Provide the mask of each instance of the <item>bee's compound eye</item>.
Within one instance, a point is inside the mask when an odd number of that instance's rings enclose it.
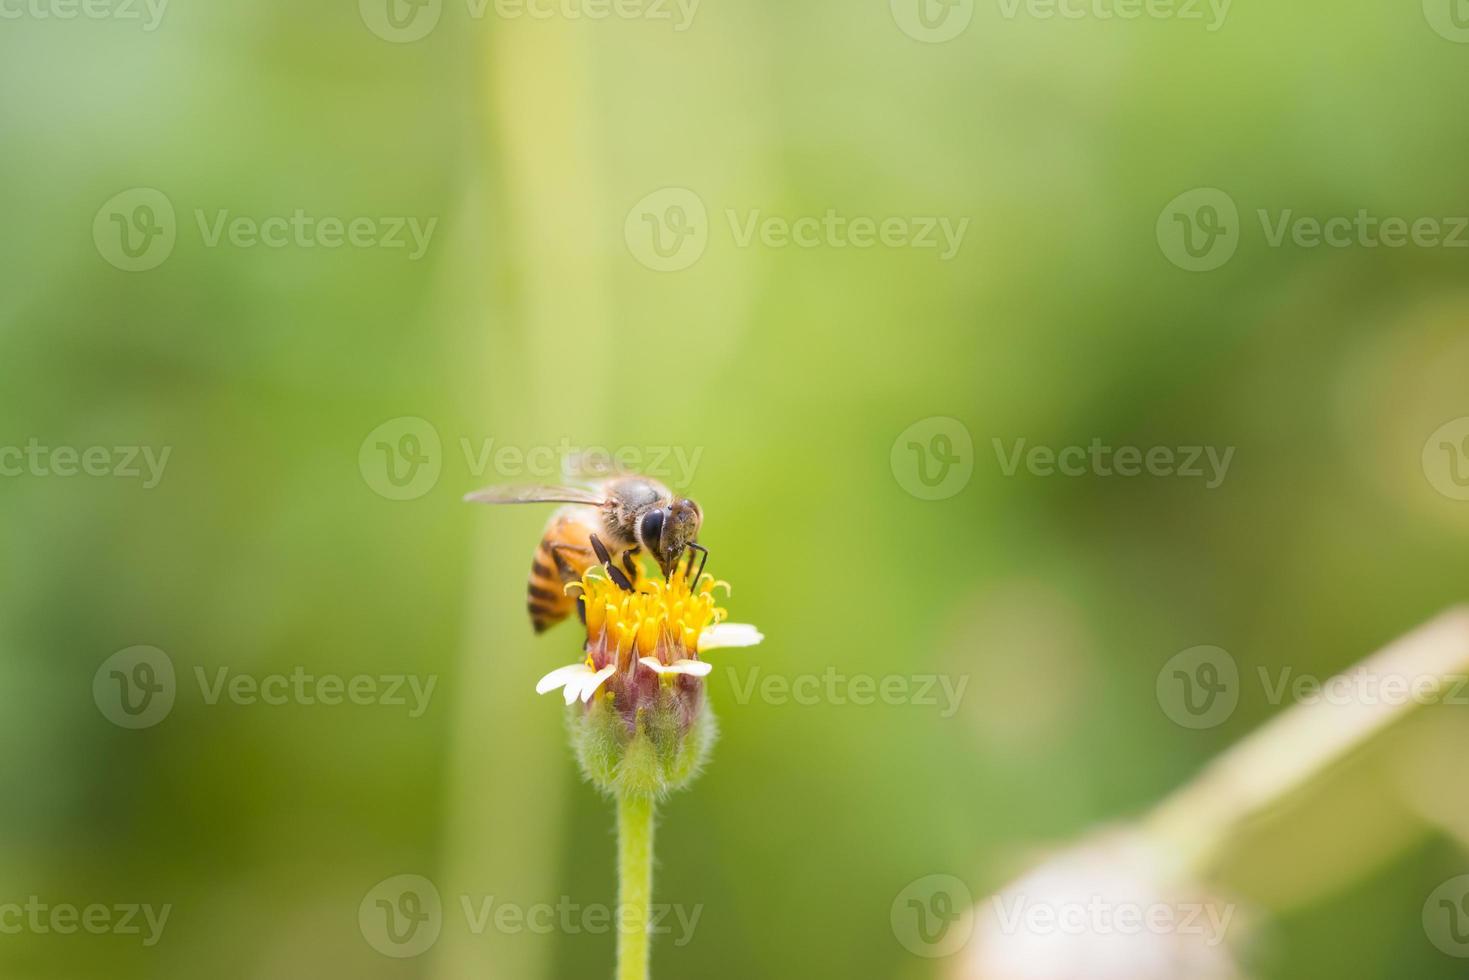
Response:
[[[642,519],[640,529],[640,535],[643,545],[651,549],[656,549],[661,539],[665,519],[664,510],[656,509],[646,514]]]

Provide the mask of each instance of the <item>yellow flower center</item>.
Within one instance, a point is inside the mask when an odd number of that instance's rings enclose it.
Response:
[[[706,574],[693,584],[688,581],[690,571],[686,564],[675,571],[670,581],[648,578],[640,574],[631,592],[623,589],[607,577],[601,566],[592,566],[579,583],[585,603],[587,635],[592,643],[605,636],[609,649],[615,645],[617,664],[626,664],[626,655],[635,648],[638,657],[658,654],[664,662],[696,655],[700,633],[709,626],[724,621],[728,612],[716,604],[713,592],[716,587],[723,586],[728,594],[729,585]]]

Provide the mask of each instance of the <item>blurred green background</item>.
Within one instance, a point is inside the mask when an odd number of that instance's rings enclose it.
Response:
[[[529,978],[610,976],[613,936],[468,928],[459,896],[519,905],[614,902],[612,809],[581,783],[564,745],[562,705],[532,693],[537,677],[578,656],[573,626],[533,638],[524,615],[524,578],[545,512],[471,508],[461,494],[520,474],[476,457],[482,447],[676,447],[698,462],[687,490],[704,505],[712,572],[734,583],[731,618],[760,625],[765,645],[720,656],[709,686],[724,734],[707,775],[662,812],[657,899],[703,910],[693,942],[655,944],[656,977],[941,976],[953,963],[912,955],[889,926],[892,902],[915,878],[951,873],[982,898],[1051,846],[1145,810],[1282,707],[1252,681],[1258,667],[1326,677],[1465,595],[1469,506],[1423,453],[1436,429],[1469,415],[1469,253],[1446,247],[1273,247],[1257,215],[1448,217],[1469,214],[1462,104],[1469,49],[1416,4],[1236,3],[1225,19],[1054,17],[986,0],[950,9],[943,43],[902,2],[704,3],[599,19],[434,2],[174,3],[65,18],[65,0],[26,0],[1,20],[0,446],[170,448],[162,480],[35,471],[0,477],[1,902],[172,904],[163,936],[0,934],[0,976],[19,978]],[[1298,979],[1462,976],[1419,921],[1428,893],[1466,868],[1462,757],[1463,727],[1446,727],[1342,778],[1343,805],[1296,812],[1223,883],[1262,912],[1245,958],[1252,977]],[[995,446],[1233,447],[1226,479],[1007,474]],[[429,705],[209,702],[196,677],[226,675],[433,676]],[[750,213],[789,219],[839,216],[968,221],[958,254],[899,245],[740,243]],[[1206,730],[1175,725],[1155,694],[1159,669],[1178,652],[1205,643],[1227,649],[1245,677],[1237,711]],[[381,955],[359,929],[359,902],[399,873],[433,880],[446,906],[438,943],[412,959]],[[753,677],[822,675],[968,678],[958,707],[737,696]],[[93,684],[108,657],[140,644],[166,652],[178,679],[168,716],[136,731],[111,723]],[[1218,188],[1238,207],[1237,252],[1209,272],[1183,270],[1157,231],[1170,201],[1195,188]],[[969,481],[943,500],[921,499],[900,437],[926,418],[954,418],[971,438]],[[324,245],[318,224],[273,246],[212,235],[222,212],[254,224],[299,212],[315,221],[365,219],[363,244]],[[384,472],[377,443],[419,451],[430,476],[404,490]],[[665,272],[647,237],[649,216],[695,233]],[[396,217],[434,223],[424,251],[384,246]],[[136,188],[153,189],[172,210],[140,211]]]

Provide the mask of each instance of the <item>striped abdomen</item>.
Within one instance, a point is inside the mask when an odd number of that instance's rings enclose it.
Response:
[[[566,594],[565,586],[580,579],[588,567],[595,563],[595,556],[589,540],[599,525],[599,511],[585,506],[571,506],[557,511],[548,524],[536,552],[528,582],[527,609],[536,632],[540,633],[562,621],[576,609],[576,596]]]

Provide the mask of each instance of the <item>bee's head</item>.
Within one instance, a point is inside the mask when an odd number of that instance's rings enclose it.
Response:
[[[670,576],[687,547],[697,539],[702,523],[702,512],[695,502],[687,498],[679,498],[667,507],[651,510],[642,517],[638,527],[639,542],[651,553],[666,578]]]

